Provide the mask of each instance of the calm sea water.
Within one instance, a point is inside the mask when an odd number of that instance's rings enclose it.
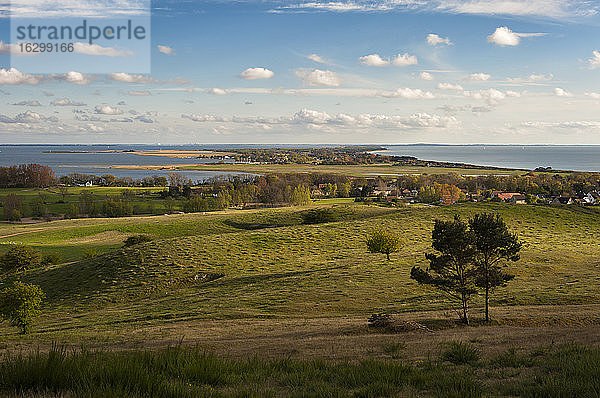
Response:
[[[214,162],[208,159],[179,159],[155,156],[141,156],[128,153],[45,153],[51,151],[149,150],[154,149],[190,150],[210,149],[223,150],[244,147],[293,147],[284,144],[280,145],[193,145],[171,146],[129,145],[0,145],[0,167],[24,163],[37,163],[47,165],[53,168],[58,176],[76,172],[98,175],[108,173],[121,177],[140,178],[151,175],[167,175],[167,171],[149,170],[105,170],[75,167],[77,165],[126,165],[130,164],[141,165],[179,165]],[[405,145],[401,146],[385,146],[388,150],[376,152],[381,154],[414,156],[424,160],[467,163],[488,166],[530,169],[542,166],[556,169],[600,172],[600,146],[530,146],[466,145],[455,146],[437,145]],[[200,171],[181,172],[194,181],[220,175],[230,175],[239,173]],[[311,147],[295,145],[294,147]],[[65,165],[69,167],[58,167]]]
[[[388,150],[375,152],[387,155],[412,156],[425,160],[448,162],[456,162],[487,166],[526,169],[534,169],[538,167],[549,167],[560,170],[589,171],[600,172],[600,146],[553,146],[473,145],[458,145],[454,146],[442,145],[405,145],[403,146],[385,146]]]
[[[180,159],[157,156],[143,156],[120,152],[114,153],[48,153],[48,151],[76,151],[135,150],[168,149],[179,150],[204,149],[214,149],[205,147],[191,146],[159,146],[137,145],[17,145],[0,145],[0,166],[7,166],[26,163],[36,163],[50,166],[57,176],[65,175],[71,173],[80,173],[100,175],[105,174],[110,174],[120,177],[130,177],[138,179],[153,175],[167,175],[169,171],[151,170],[139,170],[101,169],[86,167],[74,167],[78,165],[179,165],[205,163],[210,163],[216,161],[208,159]],[[242,173],[200,171],[185,171],[179,173],[195,181],[217,176],[238,175]]]

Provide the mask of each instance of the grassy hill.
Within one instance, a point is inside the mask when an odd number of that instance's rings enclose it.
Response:
[[[594,302],[600,298],[600,249],[597,238],[600,223],[599,210],[590,208],[510,205],[506,204],[465,204],[451,207],[412,206],[396,209],[360,205],[338,206],[334,209],[344,221],[305,225],[302,216],[306,209],[289,208],[248,212],[226,212],[207,215],[184,215],[113,220],[107,219],[64,221],[49,224],[46,230],[32,230],[19,236],[19,240],[49,250],[69,249],[74,257],[82,247],[110,249],[105,255],[44,269],[32,270],[21,276],[21,280],[39,284],[48,295],[48,305],[40,325],[50,331],[57,324],[74,328],[122,323],[200,319],[291,318],[362,316],[381,311],[398,312],[449,308],[447,300],[436,291],[418,286],[408,275],[412,265],[426,266],[424,254],[430,248],[430,236],[435,218],[450,219],[456,214],[466,217],[482,211],[499,213],[524,242],[521,260],[509,268],[518,277],[506,288],[500,289],[492,298],[492,305],[570,304]],[[405,242],[404,249],[387,262],[385,256],[367,253],[364,242],[366,234],[378,226],[401,231]],[[148,233],[157,240],[121,250],[117,242],[130,234]]]

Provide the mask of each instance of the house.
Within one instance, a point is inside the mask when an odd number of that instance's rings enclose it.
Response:
[[[567,197],[561,196],[560,197],[556,197],[551,203],[553,204],[557,204],[570,205],[574,203],[573,199],[571,197]]]
[[[522,194],[518,193],[506,193],[502,192],[500,193],[496,193],[495,197],[496,197],[505,202],[511,202],[511,199],[516,196],[520,196],[524,197]]]
[[[527,197],[521,194],[517,194],[519,195],[514,195],[508,200],[510,203],[517,204],[525,204],[527,203],[526,198]]]
[[[595,192],[590,192],[585,195],[582,199],[584,204],[591,205],[600,204],[600,195],[598,192],[594,191]]]

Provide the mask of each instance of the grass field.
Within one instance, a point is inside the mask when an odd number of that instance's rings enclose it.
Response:
[[[103,201],[109,197],[119,198],[125,195],[133,207],[135,214],[163,214],[168,212],[165,200],[158,197],[158,193],[167,188],[161,187],[68,187],[63,194],[56,188],[33,188],[29,189],[19,188],[6,188],[0,189],[0,208],[8,194],[16,194],[22,203],[21,210],[23,216],[28,218],[33,216],[32,206],[35,199],[42,198],[49,216],[62,216],[68,213],[71,205],[79,206],[82,194],[91,195],[98,206],[101,207]],[[184,199],[174,199],[171,203],[172,211],[182,211]]]
[[[456,396],[481,396],[490,387],[493,396],[510,394],[546,397],[553,379],[532,388],[533,381],[546,377],[554,360],[568,356],[556,344],[577,343],[579,348],[565,348],[585,357],[598,355],[591,347],[600,344],[600,282],[600,247],[598,237],[600,209],[575,206],[558,207],[493,203],[469,203],[447,207],[412,205],[399,209],[325,200],[307,207],[302,207],[115,219],[64,220],[34,225],[0,224],[0,249],[16,242],[63,254],[64,264],[20,274],[20,280],[40,285],[47,295],[47,303],[33,334],[23,337],[6,324],[0,324],[1,352],[49,350],[54,342],[108,349],[152,348],[176,344],[178,339],[218,356],[206,359],[232,368],[231,381],[215,386],[191,380],[192,393],[203,394],[213,388],[215,396],[251,393],[276,396],[283,393],[341,396],[436,395],[438,373],[448,366],[438,360],[452,341],[463,341],[478,347],[483,358],[474,365],[455,365],[448,377],[456,383],[468,376],[467,390],[457,384]],[[434,219],[451,219],[456,213],[465,218],[481,211],[499,213],[524,242],[521,260],[508,268],[517,278],[492,296],[493,325],[464,328],[456,324],[456,315],[446,298],[434,290],[419,286],[408,276],[413,265],[426,266],[424,254],[429,250]],[[245,390],[237,381],[246,357],[260,354],[275,359],[292,358],[293,373],[278,374]],[[367,253],[364,236],[380,226],[401,232],[405,247],[388,262],[383,255]],[[413,330],[400,335],[367,328],[368,315],[381,312],[398,313],[401,320],[417,321],[434,331],[429,334]],[[428,373],[421,385],[409,378],[397,384],[370,385],[357,359],[383,369],[402,367],[409,374]],[[336,364],[325,363],[321,372],[334,375],[342,365],[370,386],[363,391],[344,381],[324,380],[311,368],[313,358],[334,359]],[[497,370],[493,357],[513,348],[536,363],[528,367]],[[340,221],[305,225],[303,213],[315,207],[332,208]],[[154,241],[121,249],[123,239],[134,234],[148,234]],[[308,382],[331,386],[332,390],[306,390]],[[90,259],[80,259],[89,248],[106,253]],[[254,363],[257,372],[275,365],[262,359]],[[122,361],[137,361],[142,354],[105,354],[97,355],[123,355]],[[481,298],[475,299],[474,319],[480,318]],[[530,355],[542,346],[545,356],[532,359]],[[156,377],[168,384],[171,376],[159,372]],[[289,378],[306,380],[299,384],[288,384]],[[599,370],[593,366],[586,374],[591,377]],[[512,390],[505,385],[505,380],[514,380]],[[200,362],[205,358],[186,350]],[[40,382],[36,388],[55,388]],[[139,388],[119,384],[116,388]]]
[[[293,164],[255,164],[233,163],[206,163],[191,165],[142,165],[81,165],[81,167],[95,167],[100,170],[121,169],[174,170],[188,170],[233,172],[262,174],[271,173],[316,173],[339,174],[362,177],[382,175],[438,174],[483,175],[501,175],[524,174],[522,170],[487,169],[440,167],[395,166],[391,164],[359,165],[315,165]]]

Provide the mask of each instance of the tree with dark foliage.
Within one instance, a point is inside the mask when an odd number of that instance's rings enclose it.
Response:
[[[489,322],[489,295],[492,290],[498,287],[504,286],[515,277],[503,271],[502,267],[509,261],[518,261],[520,258],[519,253],[522,245],[519,241],[517,235],[510,233],[505,223],[499,215],[495,215],[484,213],[482,214],[476,214],[473,218],[469,220],[469,227],[473,237],[473,244],[476,251],[475,266],[477,271],[476,286],[485,290],[485,316],[486,322]]]
[[[453,221],[436,220],[432,236],[432,247],[440,254],[427,253],[426,257],[430,264],[428,269],[424,270],[416,266],[411,269],[411,278],[421,284],[433,286],[444,292],[452,299],[460,303],[462,313],[460,317],[465,324],[469,324],[468,315],[470,297],[477,293],[476,283],[477,275],[477,270],[474,265],[476,253],[473,243],[473,234],[469,229],[469,225],[456,216]]]

